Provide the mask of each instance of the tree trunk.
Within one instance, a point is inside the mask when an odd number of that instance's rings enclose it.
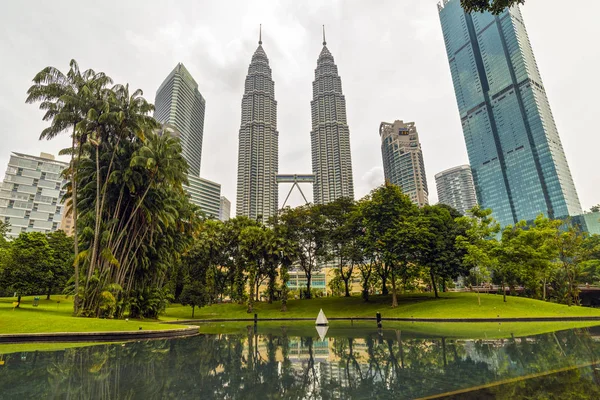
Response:
[[[192,305],[192,318],[194,318],[195,310],[195,305]]]
[[[392,308],[396,308],[398,305],[397,297],[396,284],[395,276],[393,266],[391,270],[392,290]]]
[[[433,288],[435,294],[435,298],[439,298],[438,290],[434,273],[432,268],[430,268],[430,276],[432,284],[432,288]]]
[[[281,302],[281,312],[287,312],[287,306],[288,288],[287,286],[289,278],[288,269],[286,265],[282,264],[282,266],[280,270],[280,275],[282,283]]]
[[[51,288],[48,288],[47,291],[47,295],[46,300],[50,300],[51,298]]]
[[[22,296],[19,294],[17,298],[17,304],[15,308],[20,308],[21,300]]]
[[[380,275],[382,280],[382,295],[388,295],[389,293],[387,286],[387,275],[383,274],[384,275]]]
[[[100,228],[100,192],[101,188],[100,165],[99,157],[100,145],[96,146],[96,152],[95,156],[96,160],[96,184],[95,217],[94,237],[92,243],[92,255],[90,261],[89,269],[87,275],[86,285],[85,287],[87,292],[88,287],[96,266],[96,261],[99,246]],[[92,304],[92,301],[88,301],[86,295],[86,303],[88,308],[96,308],[96,305]],[[98,287],[101,287],[102,282],[98,282]]]
[[[248,281],[249,287],[249,292],[247,304],[247,313],[253,313],[253,306],[254,300],[253,302],[254,294],[254,282],[256,278],[256,273],[252,272],[250,272],[250,276],[248,277],[249,283]]]
[[[342,276],[345,286],[345,297],[350,297],[349,284],[350,277],[349,277],[346,279],[345,280]]]
[[[74,314],[77,315],[79,308],[79,264],[78,257],[79,251],[78,246],[77,217],[77,182],[75,170],[75,145],[76,141],[75,130],[74,126],[72,137],[71,167],[72,195],[72,210],[73,226],[74,248],[74,281],[75,285],[74,306]]]
[[[544,278],[543,283],[543,299],[545,302],[546,298],[546,278]]]
[[[307,286],[305,295],[305,299],[312,299],[311,288],[311,279],[312,275],[311,273],[307,273],[306,275],[305,273],[307,280]]]
[[[503,300],[506,304],[507,301],[506,294],[506,287],[505,289],[506,284],[503,279],[502,283],[503,299]]]

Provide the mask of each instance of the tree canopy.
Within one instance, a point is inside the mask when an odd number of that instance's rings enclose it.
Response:
[[[507,7],[511,7],[518,4],[525,4],[525,0],[461,0],[461,5],[465,10],[467,12],[490,12],[493,14],[497,15],[503,12]]]

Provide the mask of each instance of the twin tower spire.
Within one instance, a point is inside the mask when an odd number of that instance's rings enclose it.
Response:
[[[238,169],[236,214],[265,222],[271,217],[276,215],[279,207],[277,178],[279,157],[278,151],[279,135],[277,128],[277,104],[274,94],[274,83],[268,58],[262,47],[262,24],[259,28],[259,45],[252,57],[245,83],[241,111],[241,124],[239,135]],[[318,57],[313,86],[313,99],[311,103],[312,127],[310,134],[312,158],[312,171],[314,176],[313,193],[313,201],[317,204],[324,204],[342,197],[354,198],[354,194],[349,132],[346,115],[346,106],[339,74],[332,55],[326,47],[325,30],[323,25],[323,49]]]
[[[262,24],[260,24],[259,27],[259,45],[262,45]],[[323,32],[323,46],[326,46],[325,31],[325,25],[322,26]]]

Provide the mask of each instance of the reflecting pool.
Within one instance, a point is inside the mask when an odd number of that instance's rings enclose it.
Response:
[[[22,351],[0,355],[0,399],[325,399],[407,399],[420,398],[477,399],[600,399],[600,331],[595,328],[569,330],[533,336],[470,340],[418,335],[398,329],[343,331],[317,332],[314,328],[272,327],[266,330],[250,326],[235,334],[207,334],[185,339],[99,345],[52,351]]]

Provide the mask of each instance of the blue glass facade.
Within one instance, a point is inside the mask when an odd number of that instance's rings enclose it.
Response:
[[[498,16],[487,13],[466,14],[460,5],[460,0],[445,0],[438,7],[448,58],[478,199],[483,207],[492,209],[496,218],[504,226],[523,220],[533,220],[540,212],[554,219],[581,214],[582,210],[525,27],[519,7],[508,9]]]

